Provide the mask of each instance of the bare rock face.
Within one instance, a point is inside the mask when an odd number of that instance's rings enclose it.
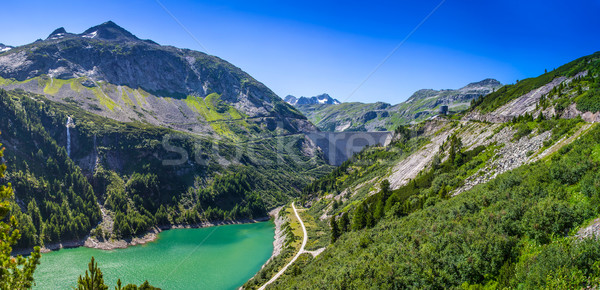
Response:
[[[555,87],[567,79],[564,77],[560,77],[555,79],[551,82],[520,97],[506,104],[492,112],[487,114],[482,114],[478,111],[472,111],[463,118],[466,120],[472,120],[485,121],[495,123],[507,122],[511,120],[515,117],[523,115],[528,113],[531,114],[535,112],[540,99],[542,96],[547,94]]]
[[[562,117],[567,119],[571,119],[575,118],[579,116],[586,122],[593,123],[600,122],[600,112],[593,113],[591,112],[582,112],[577,109],[577,104],[573,103],[566,108],[562,115]]]
[[[91,28],[80,34],[69,33],[63,28],[56,29],[45,40],[3,51],[8,47],[0,46],[0,77],[5,80],[0,85],[7,89],[20,88],[24,90],[47,95],[51,100],[75,102],[88,111],[121,121],[139,121],[201,133],[214,130],[207,123],[222,119],[271,118],[289,133],[295,133],[301,130],[317,130],[299,112],[282,100],[268,88],[237,67],[217,57],[196,51],[160,45],[150,40],[142,40],[110,21]],[[198,104],[189,101],[190,96],[199,97]],[[216,97],[205,100],[211,94]]]

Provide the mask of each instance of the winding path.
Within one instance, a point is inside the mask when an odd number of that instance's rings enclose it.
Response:
[[[302,220],[299,215],[295,206],[293,202],[292,205],[295,214],[302,228],[303,232],[303,241],[300,249],[298,252],[290,262],[286,265],[276,274],[267,282],[261,287],[260,286],[259,290],[264,290],[266,286],[267,286],[277,280],[287,269],[290,265],[294,263],[301,254],[305,252],[305,250],[304,249],[308,238],[306,229]]]

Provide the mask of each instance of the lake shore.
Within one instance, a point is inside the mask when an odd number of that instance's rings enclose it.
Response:
[[[285,206],[281,206],[276,208],[269,212],[269,216],[274,220],[275,230],[273,245],[273,252],[271,256],[267,262],[263,266],[263,268],[275,257],[279,255],[282,251],[285,240],[285,235],[282,229],[282,226],[285,221],[285,216],[278,215]]]
[[[52,243],[40,248],[41,253],[46,253],[63,249],[70,248],[85,247],[106,250],[121,249],[133,246],[140,245],[155,241],[158,237],[158,234],[163,231],[172,229],[201,228],[216,226],[236,224],[244,224],[268,221],[271,217],[262,217],[264,218],[252,219],[247,219],[232,221],[227,221],[205,222],[195,224],[175,225],[171,225],[156,227],[153,228],[144,234],[125,239],[121,239],[99,240],[89,236],[85,239],[79,240],[68,241],[60,243]],[[30,249],[16,249],[12,251],[12,255],[27,255],[31,253],[33,249],[29,248]]]

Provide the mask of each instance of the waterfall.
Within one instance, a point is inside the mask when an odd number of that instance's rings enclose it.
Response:
[[[74,124],[71,117],[69,116],[67,120],[66,126],[67,132],[67,151],[69,158],[71,154],[71,143],[70,128],[74,126]]]

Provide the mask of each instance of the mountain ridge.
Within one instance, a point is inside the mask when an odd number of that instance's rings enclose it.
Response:
[[[441,90],[427,89],[422,89],[415,92],[404,102],[394,105],[382,102],[370,103],[360,103],[320,104],[315,102],[307,103],[292,102],[311,122],[324,131],[392,131],[398,126],[422,121],[438,114],[440,107],[444,105],[454,112],[468,109],[472,100],[490,93],[502,86],[500,82],[494,79],[488,78],[481,81],[470,83],[458,89],[445,89]]]
[[[300,113],[281,99],[272,91],[239,68],[220,58],[196,51],[160,45],[152,41],[142,40],[113,22],[109,21],[88,29],[80,34],[69,33],[63,28],[56,29],[47,39],[11,49],[0,55],[0,87],[7,89],[20,89],[47,96],[53,100],[61,102],[73,102],[90,112],[124,122],[138,121],[200,134],[207,134],[219,138],[223,137],[243,139],[250,134],[247,128],[256,126],[259,131],[271,131],[264,124],[280,124],[279,129],[283,133],[293,133],[315,131],[315,127]]]
[[[266,217],[268,211],[296,196],[308,182],[330,170],[321,152],[303,133],[318,131],[303,115],[254,78],[226,60],[200,52],[162,45],[141,39],[112,22],[104,22],[77,35],[62,28],[55,29],[46,39],[10,49],[0,55],[0,140],[6,147],[7,180],[13,184],[15,195],[11,211],[20,221],[19,229],[23,237],[16,248],[23,249],[38,245],[57,245],[70,241],[98,245],[104,241],[123,240],[143,234],[157,226],[202,224],[208,221],[231,221]]]
[[[319,104],[323,104],[336,105],[342,103],[338,100],[333,98],[329,95],[325,93],[323,93],[323,94],[311,97],[310,98],[302,96],[303,97],[297,98],[292,95],[287,95],[284,99],[284,101],[291,105],[304,105]]]

